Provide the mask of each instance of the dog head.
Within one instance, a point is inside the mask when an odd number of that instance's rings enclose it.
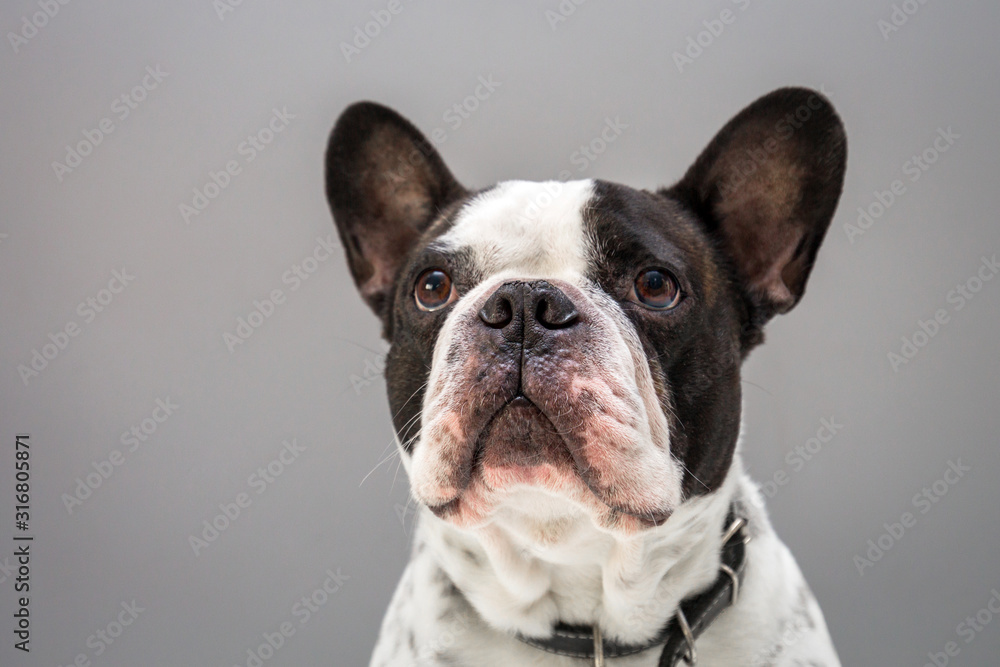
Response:
[[[843,126],[829,102],[815,91],[789,88],[770,93],[741,112],[720,131],[676,186],[652,192],[596,180],[544,183],[509,181],[475,192],[459,186],[431,144],[407,121],[388,108],[364,101],[345,109],[331,135],[326,160],[328,198],[353,277],[364,299],[379,317],[390,345],[385,374],[394,425],[415,498],[455,526],[473,527],[487,523],[496,512],[521,502],[520,511],[533,511],[520,494],[528,490],[570,502],[605,530],[631,532],[663,523],[683,500],[718,489],[732,463],[740,425],[740,364],[749,350],[761,341],[763,324],[798,303],[840,196],[847,154]]]

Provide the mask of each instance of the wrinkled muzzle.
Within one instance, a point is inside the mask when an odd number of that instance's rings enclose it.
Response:
[[[656,387],[635,329],[616,303],[596,288],[582,288],[562,280],[521,280],[496,278],[486,281],[455,304],[437,339],[423,411],[420,435],[414,447],[410,473],[414,495],[440,516],[458,525],[473,526],[485,523],[511,493],[527,484],[567,499],[589,512],[597,524],[610,529],[636,529],[665,522],[680,500],[681,469],[670,453],[667,387]]]

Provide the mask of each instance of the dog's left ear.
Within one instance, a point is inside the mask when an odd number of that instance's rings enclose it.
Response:
[[[731,262],[749,309],[751,335],[744,335],[744,344],[751,345],[760,339],[759,327],[773,315],[790,310],[801,298],[816,255],[834,213],[842,189],[846,160],[846,139],[842,123],[828,100],[816,91],[799,88],[783,88],[762,97],[743,110],[719,132],[678,184],[664,193],[685,202],[700,217]]]
[[[457,183],[432,145],[411,123],[389,108],[372,102],[359,102],[348,107],[339,118],[331,134],[326,155],[326,192],[338,232],[346,252],[351,273],[363,298],[382,320],[385,326],[396,276],[415,241],[444,207],[464,194],[465,190]]]

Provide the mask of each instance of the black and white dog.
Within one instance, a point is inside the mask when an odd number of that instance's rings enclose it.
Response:
[[[371,665],[559,666],[754,665],[829,667],[839,664],[821,613],[794,559],[770,526],[756,488],[743,471],[740,455],[741,361],[761,341],[763,324],[798,303],[839,199],[846,162],[845,130],[828,100],[812,90],[789,88],[776,91],[752,103],[723,128],[676,186],[652,192],[597,180],[536,182],[508,181],[476,192],[463,189],[415,126],[388,108],[364,101],[346,109],[332,131],[326,159],[327,194],[354,280],[390,342],[385,374],[398,445],[419,509],[413,554],[384,620]]]

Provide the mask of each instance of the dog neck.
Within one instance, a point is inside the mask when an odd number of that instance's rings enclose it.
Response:
[[[737,489],[737,474],[742,468],[738,453],[725,482],[716,492],[684,501],[664,524],[629,536],[600,531],[586,514],[559,500],[530,489],[513,497],[489,524],[473,530],[459,529],[425,510],[421,514],[416,545],[426,545],[445,573],[483,619],[498,630],[545,638],[557,622],[579,625],[599,625],[607,639],[636,645],[652,639],[673,615],[682,600],[712,584],[718,574],[724,523]]]

